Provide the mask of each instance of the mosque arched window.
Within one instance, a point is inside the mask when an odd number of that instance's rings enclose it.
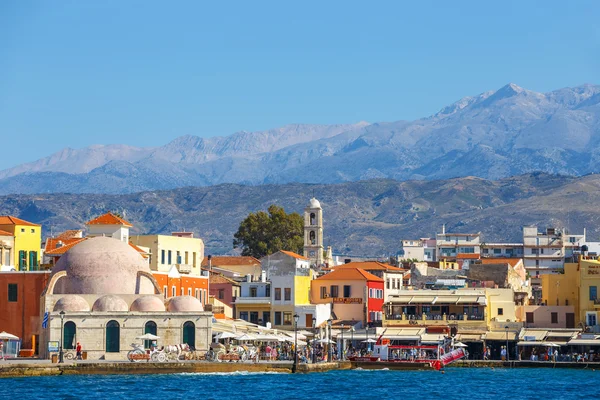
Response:
[[[310,213],[310,225],[316,225],[316,217],[315,213]]]
[[[157,335],[157,324],[153,321],[147,321],[144,327],[144,334],[151,333],[149,334]],[[147,350],[151,347],[152,341],[150,340],[145,340],[144,342],[144,346]]]
[[[120,352],[120,326],[117,321],[111,320],[106,325],[106,353],[113,353]]]
[[[192,321],[188,321],[183,324],[183,336],[182,334],[183,340],[181,341],[185,344],[188,344],[190,347],[195,348],[195,325]]]
[[[63,349],[75,349],[76,339],[76,325],[73,321],[69,321],[64,323],[63,342]]]

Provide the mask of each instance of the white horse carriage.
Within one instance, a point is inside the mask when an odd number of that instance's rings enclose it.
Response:
[[[151,346],[151,349],[145,349],[143,344],[134,343],[130,345],[133,349],[128,352],[127,357],[130,361],[134,362],[147,361],[158,362],[177,361],[186,354],[190,352],[190,348],[187,344],[171,345],[166,345],[159,349],[155,346]],[[155,341],[161,337],[148,333],[135,338],[139,340],[146,340]]]

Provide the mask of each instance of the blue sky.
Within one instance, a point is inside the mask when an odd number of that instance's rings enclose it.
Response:
[[[532,90],[545,91],[587,83],[600,83],[600,1],[555,2],[551,1],[458,1],[369,2],[333,1],[270,2],[252,1],[229,2],[173,1],[49,1],[9,0],[0,2],[0,137],[3,148],[0,169],[41,158],[64,147],[80,148],[91,144],[122,143],[139,146],[158,146],[186,133],[202,136],[226,135],[241,130],[262,130],[290,123],[336,123],[389,121],[425,117],[462,97],[497,88],[511,82]]]

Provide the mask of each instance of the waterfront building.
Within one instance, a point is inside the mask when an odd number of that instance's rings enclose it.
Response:
[[[444,225],[441,233],[436,234],[436,261],[445,258],[455,258],[460,254],[472,254],[479,255],[481,247],[481,233],[468,234],[458,233],[446,233]]]
[[[336,320],[351,321],[362,321],[363,326],[370,325],[380,325],[382,320],[382,309],[384,302],[384,280],[361,268],[349,267],[344,268],[340,267],[312,281],[311,292],[311,303],[316,304],[331,304],[331,310]]]
[[[6,240],[6,244],[2,245],[2,252],[4,255],[4,264],[7,265],[6,259],[7,255],[12,260],[11,264],[19,271],[36,271],[40,269],[41,254],[41,233],[42,229],[41,225],[35,224],[13,216],[0,216],[0,231],[2,231],[4,237],[11,236],[13,240]]]
[[[324,314],[325,309],[310,302],[310,295],[311,282],[314,277],[314,272],[311,267],[313,260],[292,252],[282,250],[261,259],[262,268],[271,284],[271,323],[274,328],[293,329],[293,314],[299,314],[298,328],[311,328],[313,318],[320,322],[329,319],[328,315]]]
[[[234,301],[235,312],[236,318],[259,325],[266,326],[270,326],[272,321],[271,316],[271,283],[263,279],[259,281],[253,281],[250,275],[247,280],[240,283],[240,294]]]
[[[591,332],[600,333],[600,326],[599,319],[600,303],[598,295],[598,287],[600,287],[600,262],[598,258],[586,256],[580,256],[577,263],[565,263],[563,274],[547,274],[542,276],[542,301],[544,305],[574,306],[574,326],[580,326]]]
[[[323,239],[323,211],[319,201],[313,197],[304,211],[304,244],[303,255],[310,260],[310,265],[313,269],[325,265]]]
[[[516,312],[518,320],[522,321],[525,328],[544,328],[548,329],[563,328],[575,329],[575,310],[573,305],[568,306],[540,305],[523,305],[521,306],[517,306]]]
[[[524,253],[524,247],[523,243],[498,243],[492,242],[490,243],[486,242],[481,244],[481,258],[522,258]]]
[[[190,276],[201,276],[201,265],[204,258],[204,244],[201,238],[195,238],[192,232],[174,232],[170,235],[161,235],[157,234],[149,235],[135,235],[130,237],[130,242],[134,245],[149,249],[149,264],[152,271],[165,273],[170,271],[174,267],[182,274],[186,274]]]
[[[233,309],[234,305],[235,299],[241,295],[241,287],[240,282],[229,278],[221,274],[215,273],[211,273],[209,278],[210,288],[209,296],[213,297]]]
[[[254,257],[248,256],[211,256],[203,258],[202,267],[204,270],[208,270],[210,262],[210,269],[212,272],[221,274],[226,277],[230,278],[237,281],[244,281],[247,279],[247,275],[251,275],[253,280],[260,280],[262,271],[260,261]]]
[[[77,244],[64,254],[53,268],[51,277],[42,296],[40,321],[48,311],[48,329],[42,329],[40,353],[42,357],[49,357],[47,343],[61,341],[61,329],[64,329],[62,346],[66,349],[73,349],[76,342],[80,341],[89,359],[121,360],[125,359],[131,343],[140,343],[136,338],[148,332],[159,336],[158,345],[186,343],[197,350],[207,350],[211,340],[212,313],[206,312],[198,299],[190,296],[173,297],[165,301],[160,287],[142,256],[123,240],[106,237],[95,237]]]
[[[48,281],[50,275],[50,271],[2,271],[0,275],[0,330],[16,335],[21,339],[22,355],[31,356],[38,353],[40,343],[39,338],[41,329],[40,308],[40,297]]]
[[[352,268],[358,268],[366,271],[380,278],[384,281],[384,299],[387,299],[389,296],[399,294],[402,289],[403,291],[404,274],[408,272],[407,270],[387,264],[376,261],[357,261],[343,264],[334,268],[334,270],[338,270]]]
[[[552,273],[560,273],[563,269],[566,258],[571,258],[580,248],[586,241],[586,231],[581,235],[568,234],[565,230],[561,230],[554,228],[547,228],[544,232],[539,232],[536,226],[529,227],[523,227],[523,237],[524,253],[523,255],[525,267],[532,277],[532,285],[538,289],[541,284],[540,275]]]

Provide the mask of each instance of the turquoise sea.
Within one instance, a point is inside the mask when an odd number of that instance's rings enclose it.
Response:
[[[358,370],[308,374],[250,373],[181,374],[161,375],[113,375],[67,376],[0,379],[1,390],[0,398],[19,400],[30,399],[154,399],[158,400],[175,399],[263,399],[267,400],[300,399],[344,400],[352,399],[371,400],[398,399],[563,399],[597,399],[600,395],[600,371],[564,369],[532,369],[448,368],[445,372],[421,371]]]

